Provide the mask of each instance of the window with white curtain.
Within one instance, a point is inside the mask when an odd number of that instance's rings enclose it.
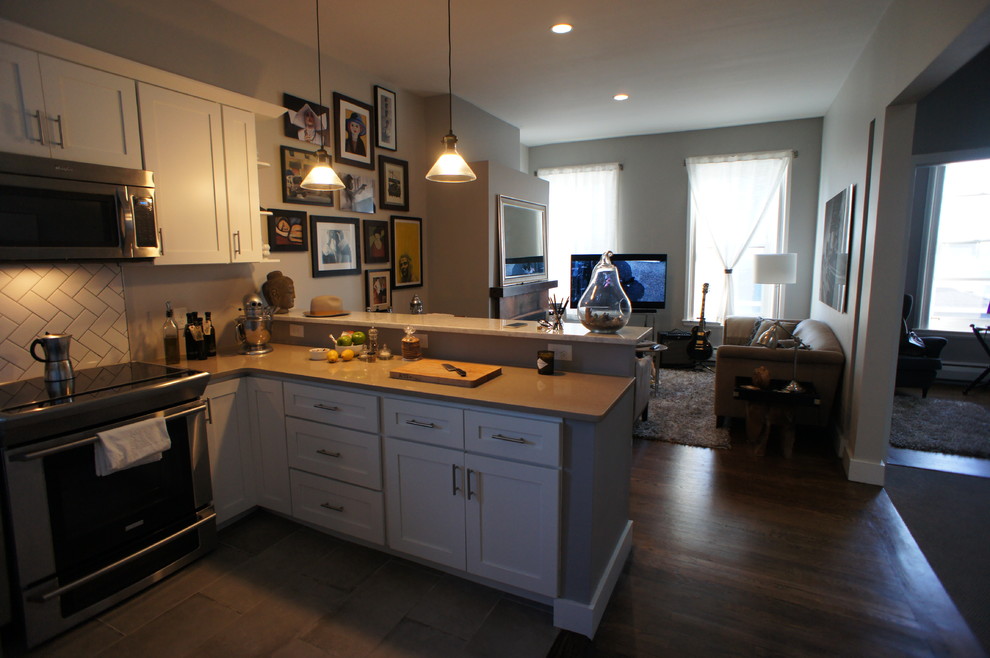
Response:
[[[570,295],[570,258],[571,254],[602,253],[607,250],[617,251],[618,191],[618,176],[621,166],[618,162],[537,169],[537,176],[549,181],[548,232],[548,273],[550,280],[557,280],[559,285],[548,293],[562,299]]]
[[[772,315],[776,300],[776,286],[754,284],[754,255],[786,251],[790,169],[793,151],[780,151],[730,155],[689,157],[686,161],[690,189],[687,292],[685,298],[688,302],[687,319],[698,320],[700,313],[703,283],[710,283],[705,309],[706,320],[720,322],[728,315]]]

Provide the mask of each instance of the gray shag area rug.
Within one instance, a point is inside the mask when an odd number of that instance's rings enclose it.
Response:
[[[990,458],[990,410],[978,404],[966,401],[902,396],[895,396],[891,424],[890,444],[898,448],[984,458]]]
[[[633,438],[653,440],[707,448],[731,448],[731,441],[728,427],[716,428],[713,406],[714,394],[714,374],[704,370],[685,370],[660,368],[659,372],[660,382],[658,394],[650,399],[647,421],[637,420],[633,428]]]

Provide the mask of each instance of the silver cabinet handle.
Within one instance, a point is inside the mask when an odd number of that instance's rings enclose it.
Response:
[[[29,115],[29,116],[34,118],[37,123],[39,137],[36,139],[32,137],[28,137],[29,141],[36,141],[42,145],[46,145],[42,118],[40,109]]]
[[[525,444],[528,442],[523,438],[515,437],[511,437],[499,434],[492,434],[491,438],[500,440],[510,442],[521,444]]]
[[[322,455],[335,458],[340,458],[342,453],[338,452],[334,452],[323,449],[319,449],[315,452]]]
[[[345,511],[343,506],[335,506],[328,503],[321,503],[320,506],[331,511],[341,512]]]
[[[435,429],[439,427],[432,422],[426,423],[413,419],[405,421],[407,424],[419,427],[431,429]]]
[[[58,125],[59,131],[59,141],[52,143],[64,149],[65,148],[64,141],[64,137],[62,119],[61,115],[59,115],[55,118],[50,120]]]
[[[472,469],[467,469],[466,481],[467,487],[467,499],[471,500],[472,495],[477,495],[477,492],[472,490],[471,483],[471,479],[472,473],[477,473]]]
[[[340,408],[336,406],[325,405],[321,403],[317,403],[312,406],[323,410],[334,411],[340,411]]]
[[[160,253],[163,257],[165,255],[164,244],[162,229],[160,227],[158,230],[159,244]]]
[[[213,424],[212,415],[211,399],[207,398],[205,399],[207,413],[206,422],[209,424]]]
[[[235,249],[234,251],[235,255],[239,255],[241,253],[240,230],[234,232],[233,236],[235,240]]]
[[[457,472],[458,468],[456,464],[452,464],[452,495],[456,496],[461,489],[457,485]]]

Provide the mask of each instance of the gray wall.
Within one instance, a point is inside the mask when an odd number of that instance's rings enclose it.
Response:
[[[788,250],[799,254],[798,284],[786,286],[784,317],[808,318],[811,282],[814,260],[822,120],[818,118],[707,130],[628,137],[549,145],[529,148],[530,171],[545,167],[619,161],[624,166],[619,178],[619,218],[617,251],[622,252],[659,252],[668,254],[667,308],[656,313],[657,329],[681,328],[697,323],[685,315],[688,181],[683,159],[692,156],[793,149],[800,153],[793,163],[791,190],[791,227]]]

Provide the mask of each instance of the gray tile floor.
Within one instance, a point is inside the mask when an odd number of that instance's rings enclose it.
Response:
[[[546,656],[557,636],[550,609],[389,555],[336,539],[265,512],[258,512],[221,531],[219,549],[159,584],[31,652],[30,656],[138,656],[142,658],[192,656],[277,656],[281,657],[366,656],[383,657],[406,656]]]

